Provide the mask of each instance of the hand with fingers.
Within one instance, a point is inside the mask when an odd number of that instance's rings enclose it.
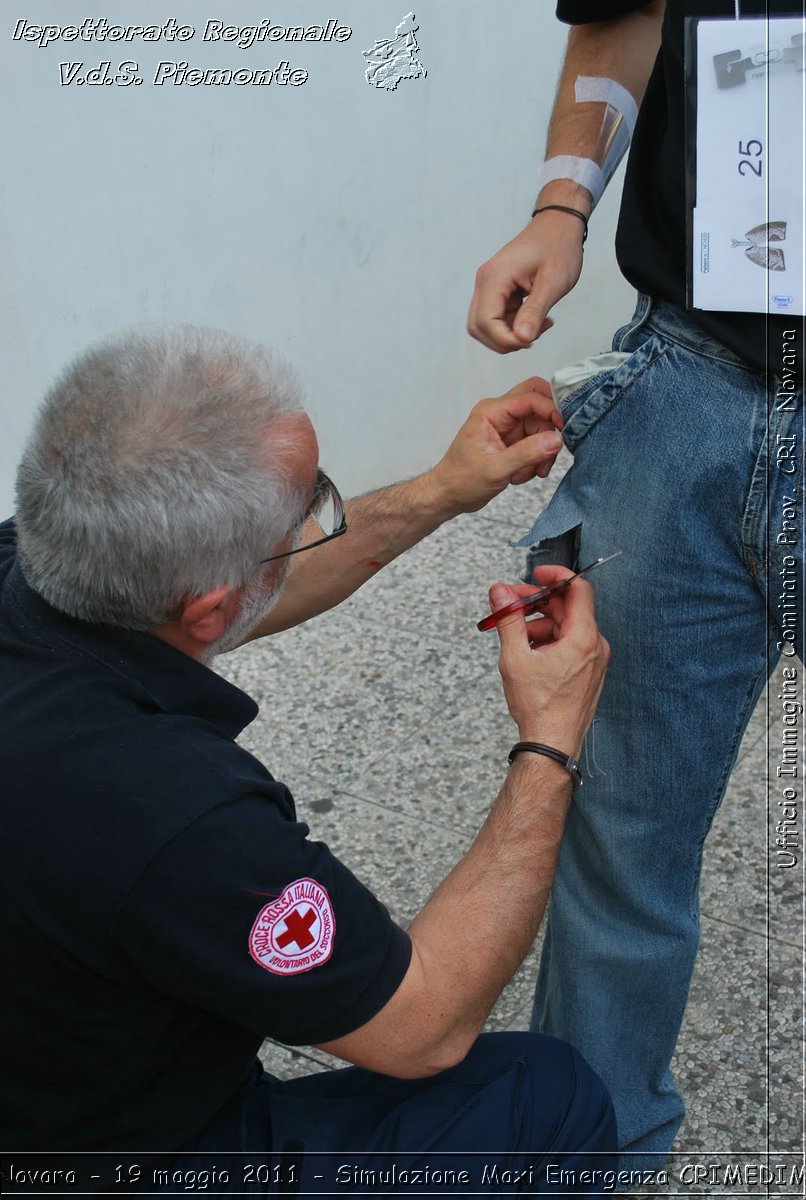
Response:
[[[441,460],[430,472],[430,481],[439,491],[441,504],[455,513],[477,511],[511,484],[522,484],[536,476],[545,477],[551,469],[562,444],[560,433],[563,423],[561,415],[554,404],[550,386],[544,378],[532,377],[515,386],[502,397],[485,399],[476,404]]]
[[[500,642],[499,668],[509,711],[517,725],[521,740],[543,743],[559,749],[566,755],[577,756],[596,709],[609,658],[609,645],[598,630],[595,619],[593,590],[586,580],[574,579],[566,589],[550,598],[543,609],[543,616],[527,620],[520,609],[501,619],[497,626]],[[499,609],[534,590],[531,585],[494,584],[489,591],[492,610]],[[573,575],[566,567],[544,565],[535,570],[536,582],[542,586],[550,586]]]
[[[572,290],[579,278],[582,266],[583,224],[560,210],[546,209],[535,216],[522,232],[478,269],[468,317],[468,332],[487,347],[500,353],[508,353],[526,348],[553,325],[549,313],[554,305]]]

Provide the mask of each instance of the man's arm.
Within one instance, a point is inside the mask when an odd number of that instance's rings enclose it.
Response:
[[[548,473],[562,444],[558,431],[563,421],[554,405],[547,381],[533,377],[514,387],[503,397],[484,400],[475,406],[439,464],[423,475],[350,501],[346,506],[348,529],[344,535],[295,558],[279,600],[251,638],[264,636],[300,623],[340,603],[397,556],[459,513],[477,511],[511,483],[518,484]],[[310,540],[317,534],[311,529]]]
[[[571,793],[571,782],[564,766],[529,752],[517,755],[492,810],[470,850],[439,887],[411,925],[412,961],[402,983],[387,1005],[363,1027],[322,1047],[360,1066],[397,1077],[415,1077],[436,1073],[462,1060],[477,1037],[498,995],[520,964],[534,939],[547,901]],[[547,619],[527,623],[519,612],[498,624],[501,645],[500,668],[511,714],[518,725],[520,739],[542,742],[577,757],[600,693],[609,651],[594,622],[592,589],[581,579],[550,604]],[[529,587],[492,589],[491,602],[497,609]],[[539,581],[547,585],[571,573],[560,566],[539,568]]]
[[[490,348],[503,353],[525,348],[550,327],[549,310],[576,285],[582,266],[583,223],[573,215],[551,210],[537,214],[520,234],[478,269],[468,320],[468,332]],[[621,17],[574,27],[571,31],[549,129],[546,159],[562,155],[594,159],[602,125],[603,103],[577,102],[574,87],[578,76],[603,77],[621,84],[640,105],[659,46],[664,7],[663,0],[652,1]],[[569,179],[557,179],[543,186],[534,206],[563,205],[577,209],[589,217],[593,207],[592,192]]]

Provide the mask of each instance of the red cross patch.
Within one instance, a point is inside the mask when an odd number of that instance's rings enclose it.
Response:
[[[311,879],[303,878],[289,885],[278,899],[263,907],[255,920],[249,936],[249,953],[260,966],[273,973],[281,975],[291,975],[305,972],[325,963],[331,955],[335,928],[335,920],[330,899],[325,889]]]

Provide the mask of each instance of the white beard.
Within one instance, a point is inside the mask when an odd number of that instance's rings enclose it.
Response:
[[[208,648],[203,660],[208,665],[217,655],[234,650],[248,639],[249,635],[255,631],[274,606],[284,586],[291,564],[291,558],[282,560],[281,570],[269,582],[261,574],[244,586],[241,599],[240,611],[219,639]],[[295,535],[292,548],[296,548],[301,538],[301,527]]]
[[[245,586],[242,596],[241,608],[237,616],[218,640],[209,647],[205,660],[209,662],[219,654],[228,652],[236,648],[247,639],[248,635],[255,631],[265,617],[275,604],[284,585],[286,571],[280,579],[267,585],[261,578]]]

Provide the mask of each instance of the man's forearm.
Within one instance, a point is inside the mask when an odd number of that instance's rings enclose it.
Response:
[[[534,940],[548,900],[571,792],[571,782],[561,766],[529,753],[517,758],[488,817],[469,851],[442,883],[411,924],[412,961],[402,985],[383,1011],[359,1031],[322,1047],[359,1065],[401,1077],[427,1076],[462,1060],[483,1026],[500,992],[516,971]]]
[[[275,633],[305,621],[336,606],[370,579],[382,568],[456,514],[448,499],[433,483],[433,473],[429,471],[423,475],[348,501],[346,505],[347,533],[307,553],[295,556],[287,581],[278,602],[253,634],[253,638]],[[312,529],[309,540],[313,540],[318,531]]]
[[[409,931],[428,986],[452,1010],[443,1030],[435,1024],[435,1048],[442,1046],[449,1058],[460,1059],[481,1030],[499,994],[517,970],[534,941],[548,901],[572,789],[571,780],[560,765],[530,753],[518,756],[486,821],[470,850],[450,873],[412,923]]]
[[[585,159],[594,159],[602,128],[602,104],[576,101],[575,83],[580,76],[593,76],[615,81],[627,90],[639,106],[641,101],[659,48],[664,6],[663,0],[656,1],[618,18],[574,27],[570,32],[565,62],[560,78],[548,135],[546,158],[569,155]],[[592,196],[589,190],[570,179],[561,178],[547,183],[540,191],[537,204],[562,203],[581,208],[587,216],[592,209]]]
[[[563,425],[546,381],[536,376],[517,385],[503,396],[478,401],[438,463],[422,475],[349,501],[346,506],[347,533],[293,558],[292,565],[278,602],[251,637],[274,633],[300,623],[340,603],[388,563],[457,514],[477,511],[512,483],[524,483],[539,473],[547,473],[563,442],[557,430]],[[312,527],[307,541],[313,541],[317,533]]]
[[[517,755],[487,819],[470,849],[432,896],[411,924],[412,958],[406,976],[386,1006],[363,1027],[326,1047],[356,1064],[388,1074],[408,1077],[429,1074],[454,1065],[466,1055],[500,993],[529,949],[546,906],[573,786],[567,767],[540,754],[524,752]],[[609,651],[595,624],[592,589],[584,580],[575,580],[563,596],[550,603],[545,620],[550,629],[534,629],[518,613],[502,619],[498,628],[501,647],[499,663],[509,708],[521,740],[546,745],[577,757],[598,701]],[[564,567],[541,567],[541,583],[554,584],[570,574]],[[513,589],[500,586],[491,590],[491,603],[509,598]]]

